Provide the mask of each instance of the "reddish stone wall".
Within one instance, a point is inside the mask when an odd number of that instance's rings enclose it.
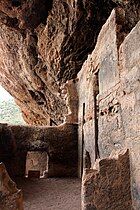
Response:
[[[129,148],[130,150],[131,176],[133,197],[133,205],[136,210],[140,208],[139,200],[140,194],[139,180],[140,160],[139,162],[140,153],[139,132],[140,128],[139,97],[140,85],[139,80],[140,76],[139,74],[140,62],[139,64],[140,56],[139,54],[140,50],[140,21],[125,39],[120,42],[120,38],[118,28],[119,13],[113,10],[109,18],[103,27],[99,35],[95,49],[84,64],[81,71],[78,75],[77,87],[79,98],[79,108],[78,112],[79,124],[79,159],[81,164],[80,169],[82,168],[82,149],[85,155],[88,150],[89,160],[91,163],[91,168],[93,168],[97,154],[97,148],[98,146],[100,159],[109,157],[109,156],[113,150],[117,151],[123,148]],[[86,162],[87,157],[83,154],[83,158]],[[84,115],[83,113],[83,102],[85,105]],[[121,47],[117,44],[122,42]],[[87,168],[85,163],[84,167]],[[98,91],[96,90],[98,85]]]
[[[140,20],[139,22],[131,32],[126,38],[122,44],[120,48],[119,54],[120,58],[119,64],[120,84],[121,92],[120,90],[120,95],[121,113],[123,130],[124,134],[125,144],[130,150],[131,169],[132,177],[132,183],[133,205],[135,210],[140,209]]]
[[[95,169],[86,169],[83,177],[82,188],[82,209],[85,210],[127,210],[132,210],[131,190],[130,181],[130,173],[129,152],[125,152],[121,154],[116,154],[112,157],[100,160],[98,164],[99,164],[99,168],[95,167]]]
[[[118,54],[119,58],[117,71],[119,74],[119,81],[116,85],[100,94],[99,99],[99,141],[100,153],[102,158],[106,157],[110,154],[113,149],[117,150],[126,147],[130,149],[131,168],[132,180],[132,187],[134,206],[135,210],[140,208],[139,196],[140,198],[139,182],[140,164],[139,160],[140,154],[140,144],[139,140],[140,134],[140,108],[139,97],[140,85],[139,80],[140,76],[139,72],[140,64],[139,62],[140,58],[139,51],[140,53],[140,40],[139,36],[140,30],[140,21],[136,26],[125,39],[121,46]],[[108,86],[106,84],[106,89]]]
[[[101,94],[108,89],[110,89],[118,83],[119,79],[119,73],[117,72],[118,58],[117,49],[116,16],[115,10],[113,10],[109,18],[103,27],[98,37],[97,43],[95,49],[84,64],[81,71],[78,75],[79,80],[77,84],[77,88],[79,100],[78,121],[79,119],[79,145],[82,145],[82,138],[84,138],[84,150],[89,152],[91,159],[91,163],[93,167],[96,158],[95,149],[96,151],[95,138],[95,134],[98,139],[96,132],[97,128],[96,127],[95,116],[96,112],[96,108],[98,113],[99,102],[98,97],[99,97],[98,92],[101,96]],[[83,104],[85,104],[85,108],[84,125],[83,124]]]

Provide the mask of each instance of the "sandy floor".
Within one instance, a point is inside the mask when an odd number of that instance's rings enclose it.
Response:
[[[55,178],[51,179],[47,179],[31,180],[27,179],[20,181],[18,186],[22,187],[24,196],[24,210],[80,210],[80,195],[81,181],[78,179],[62,179]]]

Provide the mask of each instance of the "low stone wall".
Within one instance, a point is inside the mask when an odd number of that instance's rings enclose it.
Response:
[[[49,158],[48,163],[48,176],[52,177],[55,176],[77,176],[77,171],[78,157],[77,150],[78,152],[77,133],[77,124],[69,124],[65,123],[65,124],[56,127],[48,127],[20,126],[16,126],[1,124],[1,128],[0,137],[1,139],[0,144],[0,161],[4,162],[8,171],[11,176],[25,176],[26,156],[28,151],[43,151],[47,152]]]
[[[96,164],[100,166],[95,166],[95,169],[86,169],[84,175],[83,174],[82,191],[82,209],[85,210],[124,210],[122,209],[132,210],[131,188],[130,183],[131,183],[130,178],[130,169],[129,154],[128,150],[120,154],[115,154],[115,155],[108,158],[97,161]]]

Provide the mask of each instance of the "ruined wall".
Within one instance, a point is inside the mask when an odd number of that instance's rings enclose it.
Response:
[[[139,209],[140,207],[140,151],[140,21],[136,26],[126,38],[122,44],[120,48],[119,54],[120,58],[119,63],[120,85],[121,91],[119,92],[124,94],[120,94],[121,114],[122,119],[122,123],[124,134],[125,145],[130,149],[131,168],[132,176],[132,190],[134,201],[134,205],[135,209]]]
[[[139,169],[140,171],[139,162],[139,145],[140,147],[139,138],[139,133],[140,127],[139,118],[139,98],[140,84],[139,80],[140,76],[139,65],[140,65],[139,60],[140,42],[139,38],[140,30],[140,22],[138,23],[126,38],[120,39],[120,34],[118,30],[121,15],[118,10],[114,10],[100,32],[95,49],[84,64],[81,71],[78,75],[79,80],[77,83],[77,88],[79,96],[79,123],[80,121],[79,130],[79,143],[80,151],[86,150],[90,153],[88,159],[91,163],[91,167],[92,169],[96,158],[107,158],[113,150],[116,151],[125,148],[130,148],[131,177],[132,185],[133,205],[135,209],[139,209]],[[84,114],[82,108],[85,102],[85,109]],[[85,162],[87,161],[86,155],[84,155]],[[85,163],[84,168],[88,168]],[[80,152],[80,160],[82,158]],[[96,88],[98,85],[98,91]],[[88,125],[86,130],[86,124]],[[99,148],[99,154],[97,153]]]
[[[140,21],[136,26],[125,39],[120,48],[118,56],[119,58],[117,71],[117,75],[119,75],[119,83],[115,80],[116,84],[111,86],[111,88],[107,87],[112,83],[113,78],[109,81],[104,78],[104,89],[99,96],[99,137],[98,141],[100,153],[101,157],[107,157],[111,152],[114,148],[116,150],[121,148],[126,147],[130,149],[131,166],[132,182],[133,195],[134,201],[134,205],[135,209],[139,209],[140,205],[139,200],[140,193],[139,188],[139,178],[140,169],[138,160],[140,155],[139,151],[140,145],[139,139],[140,135],[139,131],[140,131],[139,97],[138,96],[140,89],[140,81],[139,83],[140,74],[139,67],[140,69],[140,64],[139,62],[140,58],[139,54],[140,50],[140,41],[139,37],[140,29]],[[103,71],[100,68],[100,75],[106,68],[106,76],[108,69],[108,64],[104,66]],[[114,71],[114,68],[111,69]]]
[[[123,209],[132,210],[131,188],[130,181],[130,170],[129,153],[128,151],[124,151],[121,153],[111,154],[111,156],[107,158],[100,160],[93,169],[85,169],[82,184],[82,209],[85,210],[123,210]]]
[[[119,75],[117,72],[117,66],[118,64],[117,55],[116,20],[116,15],[115,11],[112,11],[111,15],[104,26],[103,26],[98,38],[97,44],[93,53],[89,56],[87,60],[84,64],[81,71],[79,72],[78,77],[79,81],[77,83],[77,88],[79,100],[79,105],[78,116],[80,125],[79,128],[79,145],[84,137],[84,149],[90,153],[92,167],[95,162],[96,156],[95,152],[97,144],[96,139],[98,139],[98,129],[103,129],[98,125],[99,115],[99,97],[102,92],[118,83]],[[83,114],[83,104],[86,107]]]
[[[11,176],[25,176],[26,156],[28,151],[46,151],[49,157],[48,164],[48,177],[57,176],[77,176],[77,162],[78,156],[77,152],[78,148],[77,137],[77,125],[70,124],[66,124],[56,127],[41,127],[19,126],[15,126],[5,125],[1,124],[1,129],[0,136],[1,140],[0,142],[1,146],[0,151],[0,161],[4,162],[8,171]],[[9,135],[6,134],[9,133]]]

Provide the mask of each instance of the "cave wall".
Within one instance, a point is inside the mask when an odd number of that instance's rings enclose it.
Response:
[[[140,89],[139,74],[140,63],[139,62],[140,42],[139,38],[140,30],[140,21],[136,25],[124,40],[118,41],[120,38],[117,28],[118,29],[120,14],[117,10],[113,10],[109,18],[102,28],[102,29],[99,35],[95,49],[84,64],[81,71],[78,75],[77,89],[79,97],[79,108],[78,112],[79,124],[79,157],[80,169],[85,168],[94,168],[95,160],[99,158],[102,159],[109,157],[112,151],[117,151],[124,148],[128,148],[130,151],[131,179],[131,183],[134,209],[140,209],[139,200],[139,169],[140,171],[139,162],[140,150],[139,135],[140,126],[139,119],[139,93]],[[87,158],[90,165],[86,164]],[[83,111],[83,103],[85,107]],[[79,173],[82,174],[81,170]]]
[[[31,125],[48,125],[52,124],[57,125],[61,124],[65,120],[70,123],[78,123],[79,147],[79,174],[82,175],[83,167],[88,169],[93,168],[96,158],[107,158],[113,150],[117,150],[126,147],[130,149],[130,159],[132,183],[133,204],[135,209],[139,208],[139,149],[138,135],[139,97],[139,23],[137,24],[140,18],[140,0],[103,0],[105,1],[85,0],[72,1],[66,0],[62,1],[58,0],[42,1],[42,3],[38,0],[29,1],[25,0],[18,1],[2,0],[0,3],[0,84],[14,97],[16,102],[20,107],[26,122]],[[45,128],[14,126],[10,126],[10,136],[9,150],[9,158],[11,154],[17,154],[8,166],[24,176],[27,151],[38,150],[47,150],[50,159],[49,170],[50,176],[56,175],[57,176],[67,174],[69,170],[65,161],[67,160],[70,166],[74,171],[77,166],[77,129],[75,125],[70,128],[70,124],[66,124],[59,127]],[[4,149],[0,154],[8,153]],[[111,13],[113,8],[117,9]],[[78,120],[77,117],[77,108],[78,110]],[[111,12],[110,18],[107,19]],[[67,156],[66,160],[62,159]],[[62,132],[63,128],[66,132]]]
[[[0,142],[1,146],[0,151],[0,161],[4,163],[11,177],[18,176],[24,177],[26,168],[26,160],[27,152],[31,151],[31,152],[35,151],[42,152],[47,152],[48,156],[48,176],[50,177],[73,176],[77,176],[78,170],[78,154],[77,129],[77,125],[69,124],[66,123],[59,126],[45,127],[24,126],[1,124],[0,138],[1,138]],[[47,166],[47,160],[46,163]]]
[[[15,4],[14,1],[7,0],[0,2],[0,67],[0,81],[3,87],[15,98],[16,102],[20,107],[25,121],[29,124],[34,125],[49,125],[50,118],[58,124],[62,123],[67,112],[66,100],[63,98],[61,90],[62,80],[66,81],[76,76],[77,73],[80,69],[89,51],[93,49],[97,35],[102,24],[114,5],[114,2],[108,3],[108,7],[104,7],[104,10],[95,10],[102,5],[96,3],[93,1],[88,2],[84,1],[63,1],[53,0],[39,2],[38,0],[30,1],[22,0]],[[95,27],[97,31],[94,36],[90,33]],[[99,20],[95,18],[95,12],[100,17]]]

